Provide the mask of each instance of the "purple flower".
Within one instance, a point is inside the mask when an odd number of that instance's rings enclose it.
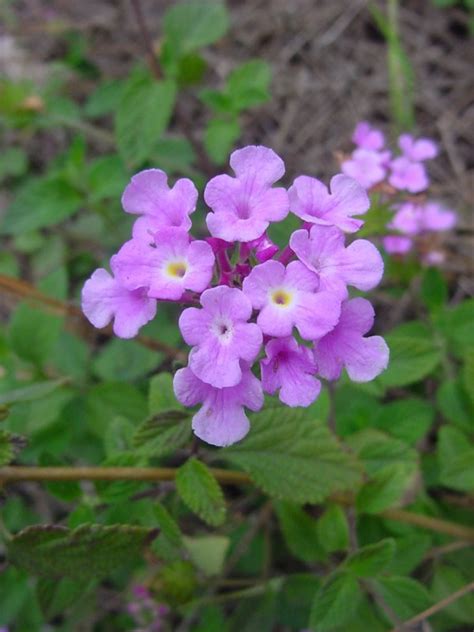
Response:
[[[270,259],[278,252],[279,248],[275,243],[270,240],[270,239],[265,232],[261,237],[255,240],[248,242],[241,247],[241,254],[248,255],[253,249],[254,251],[255,257],[260,264]]]
[[[204,241],[194,241],[190,242],[188,233],[182,229],[170,228],[164,228],[154,237],[154,247],[144,241],[137,239],[133,239],[124,244],[117,255],[112,259],[117,278],[127,289],[134,290],[140,287],[148,287],[148,296],[160,299],[179,300],[186,290],[200,292],[206,289],[211,281],[215,259],[210,245]]]
[[[419,162],[414,162],[404,156],[401,156],[391,161],[390,165],[391,173],[389,177],[389,183],[395,188],[401,190],[406,190],[412,193],[417,193],[427,188],[429,184],[428,177],[424,165]]]
[[[251,372],[247,366],[242,366],[240,382],[234,386],[223,388],[216,388],[198,378],[189,367],[178,370],[174,378],[174,392],[179,402],[186,406],[192,406],[201,403],[203,407],[193,416],[192,427],[196,435],[208,443],[218,446],[226,446],[236,442],[243,438],[249,432],[249,421],[244,411],[244,406],[254,411],[259,410],[263,404],[263,392],[260,382]]]
[[[336,328],[316,343],[314,353],[319,375],[329,380],[334,380],[340,377],[343,367],[346,368],[349,378],[356,382],[366,382],[372,380],[388,366],[389,350],[383,338],[379,336],[363,337],[373,326],[374,318],[374,311],[370,302],[363,298],[355,298],[342,304],[341,316]]]
[[[236,386],[242,379],[240,359],[252,363],[258,354],[262,343],[262,332],[256,324],[247,322],[252,315],[252,304],[240,289],[222,286],[206,290],[200,298],[203,309],[191,308],[184,310],[179,320],[179,326],[184,339],[190,345],[196,345],[190,354],[189,365],[195,375],[201,380],[217,388]]]
[[[121,338],[131,338],[137,335],[139,329],[153,318],[156,313],[156,300],[147,297],[146,288],[140,288],[130,291],[122,285],[103,268],[96,270],[85,284],[82,291],[82,310],[90,322],[97,328],[103,328],[114,319],[113,332]],[[115,270],[111,262],[113,273]]]
[[[421,221],[422,209],[421,205],[416,204],[409,202],[407,202],[399,206],[388,227],[390,229],[396,230],[403,234],[410,235],[415,235],[419,233],[421,229]]]
[[[435,158],[438,154],[438,148],[435,142],[430,139],[425,138],[415,139],[411,134],[401,134],[398,140],[398,143],[403,155],[411,161],[415,162],[419,162]]]
[[[288,194],[284,188],[272,188],[272,185],[284,175],[284,164],[280,157],[270,149],[262,146],[248,146],[231,154],[230,165],[237,176],[219,175],[210,180],[205,189],[204,197],[213,212],[207,215],[207,225],[212,236],[228,241],[248,242],[259,238],[265,231],[271,222],[283,220],[289,212]]]
[[[167,183],[167,176],[161,169],[147,169],[134,175],[124,191],[122,198],[122,205],[125,211],[132,214],[143,215],[135,223],[133,229],[133,238],[148,240],[162,227],[169,226],[189,230],[191,223],[189,215],[195,211],[198,194],[195,185],[187,178],[179,179],[171,189]]]
[[[387,253],[395,255],[396,254],[400,254],[400,255],[408,253],[413,247],[413,242],[411,238],[398,235],[390,235],[383,238],[383,245]]]
[[[435,202],[429,202],[423,205],[422,222],[422,230],[437,232],[448,230],[454,227],[457,222],[457,217],[455,212],[445,208],[441,205]]]
[[[329,226],[334,225],[346,232],[355,232],[363,225],[363,221],[352,217],[366,212],[371,204],[366,192],[357,181],[344,174],[338,174],[331,179],[330,184],[331,193],[321,181],[308,176],[297,177],[289,190],[290,203],[291,211],[305,221],[310,223]]]
[[[344,244],[344,234],[335,227],[319,226],[313,226],[310,233],[303,229],[294,232],[290,239],[290,246],[302,263],[318,277],[320,290],[329,290],[335,293],[342,299],[347,297],[347,285],[351,285],[360,290],[369,290],[376,286],[381,280],[383,273],[383,261],[379,252],[371,242],[362,239],[354,241],[345,249]]]
[[[357,124],[352,137],[354,144],[363,149],[377,151],[382,149],[385,144],[385,139],[383,133],[379,130],[373,127],[367,121],[362,121]]]
[[[270,340],[265,347],[266,358],[261,361],[262,384],[265,391],[273,395],[280,388],[279,397],[281,401],[291,407],[301,406],[307,407],[318,397],[321,387],[320,381],[315,377],[316,365],[311,351],[306,347],[297,344],[296,340],[291,337]]]
[[[243,283],[243,291],[250,299],[254,308],[260,310],[257,323],[266,335],[281,337],[291,336],[293,327],[296,327],[303,339],[313,340],[322,336],[334,327],[339,317],[340,299],[327,292],[316,292],[319,284],[317,276],[308,270],[302,263],[295,261],[285,267],[282,263],[272,260],[255,267]]]
[[[352,154],[351,158],[341,163],[342,171],[347,175],[353,178],[365,189],[369,189],[376,184],[384,180],[387,173],[387,164],[390,158],[390,152],[379,152],[363,148],[355,150]]]

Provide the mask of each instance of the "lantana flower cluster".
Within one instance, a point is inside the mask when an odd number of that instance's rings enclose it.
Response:
[[[341,162],[342,171],[353,178],[368,191],[379,191],[391,204],[394,214],[387,226],[387,234],[383,240],[384,249],[391,255],[405,255],[418,248],[423,261],[428,264],[435,265],[444,262],[444,253],[434,243],[433,235],[453,228],[457,221],[455,213],[438,202],[427,198],[426,191],[430,184],[425,162],[438,156],[438,147],[433,140],[426,138],[415,139],[412,135],[406,133],[399,136],[398,141],[399,154],[394,156],[387,147],[384,133],[363,121],[357,124],[352,139],[356,147],[350,156]]]
[[[232,153],[229,163],[235,175],[217,175],[205,185],[204,200],[209,209],[206,220],[210,236],[201,240],[190,235],[191,217],[196,208],[198,193],[192,181],[183,177],[170,188],[165,172],[151,168],[133,176],[122,197],[124,211],[137,215],[131,238],[110,260],[111,274],[103,268],[95,271],[83,288],[82,304],[85,315],[95,327],[103,327],[112,321],[115,334],[128,339],[155,316],[158,301],[175,301],[184,306],[178,324],[185,342],[191,346],[188,365],[175,373],[174,390],[178,401],[188,407],[201,406],[191,422],[196,435],[212,445],[225,446],[242,439],[250,429],[246,409],[257,411],[263,406],[264,394],[277,395],[287,407],[310,406],[321,392],[321,379],[338,380],[344,367],[350,379],[362,382],[372,380],[387,366],[389,351],[381,336],[366,336],[374,323],[374,307],[363,297],[350,298],[349,287],[365,292],[377,286],[383,275],[383,263],[380,253],[370,241],[352,238],[364,222],[357,217],[369,209],[368,193],[351,177],[340,173],[332,178],[330,188],[315,178],[300,175],[289,189],[275,185],[285,173],[284,161],[272,150],[262,146],[249,146]],[[271,223],[283,221],[290,211],[301,219],[301,227],[292,233],[287,246],[280,251],[266,233]]]

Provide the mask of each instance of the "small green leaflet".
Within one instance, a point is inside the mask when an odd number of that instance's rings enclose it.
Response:
[[[205,464],[192,457],[184,465],[179,468],[176,478],[176,484],[177,490],[184,503],[194,512],[206,522],[213,526],[220,526],[226,520],[226,510],[224,497],[221,489],[218,483],[210,471]]]

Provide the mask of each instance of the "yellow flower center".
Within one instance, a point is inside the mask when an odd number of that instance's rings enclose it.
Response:
[[[166,271],[169,276],[176,278],[183,278],[185,275],[187,270],[187,266],[185,262],[180,261],[176,261],[168,264],[166,268]]]
[[[292,294],[285,290],[281,289],[276,289],[278,290],[273,291],[271,295],[271,299],[273,302],[275,304],[282,307],[288,307],[291,303],[293,298]]]

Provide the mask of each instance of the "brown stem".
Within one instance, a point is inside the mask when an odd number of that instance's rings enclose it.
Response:
[[[455,601],[474,590],[474,582],[471,582],[442,600],[403,623],[404,626],[412,626],[426,619],[445,608]],[[391,630],[391,632],[399,632],[400,628],[396,627]]]
[[[150,70],[156,79],[159,80],[163,77],[161,71],[154,49],[153,42],[145,21],[140,0],[130,0],[141,35],[142,40],[142,44],[146,53]]]
[[[69,328],[82,337],[91,330],[90,324],[85,318],[81,310],[76,306],[64,301],[59,300],[42,293],[28,282],[4,275],[0,274],[0,292],[5,292],[18,299],[23,299],[35,304],[41,309],[62,316],[69,318]],[[176,359],[185,362],[187,357],[185,353],[151,337],[138,335],[134,340],[146,347],[155,351],[163,353],[169,358]],[[99,331],[102,335],[115,336],[110,326]]]
[[[146,481],[151,482],[175,480],[177,468],[129,467],[102,467],[98,466],[84,467],[47,467],[9,466],[0,468],[0,484],[23,481],[56,481],[105,480],[109,481],[124,480]],[[379,514],[384,518],[414,525],[433,531],[442,533],[474,543],[474,529],[466,526],[400,509],[388,509]],[[252,478],[247,474],[240,471],[211,468],[212,472],[218,481],[224,484],[252,484]],[[332,501],[345,505],[351,504],[351,498],[347,495],[338,494],[331,496]]]

